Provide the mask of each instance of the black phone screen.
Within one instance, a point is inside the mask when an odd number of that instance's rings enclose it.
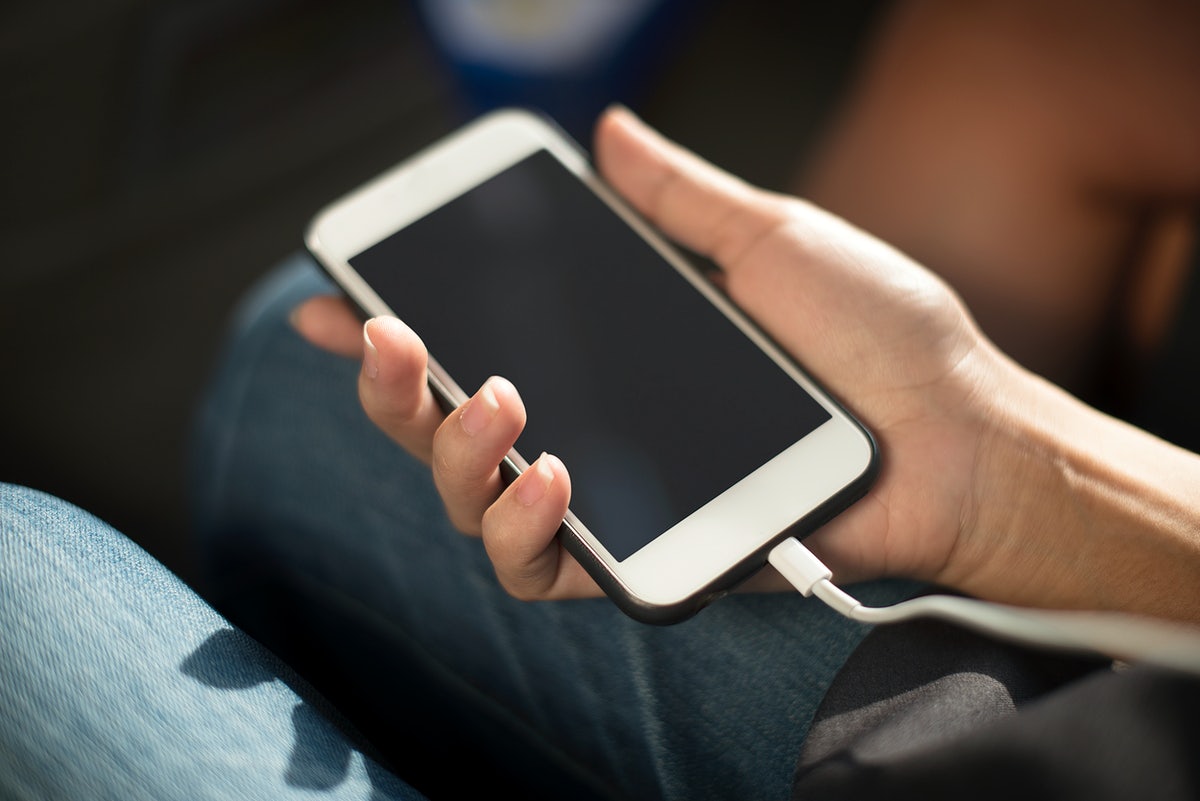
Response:
[[[431,354],[466,393],[473,393],[491,374],[503,375],[516,385],[527,407],[528,425],[515,447],[530,462],[543,450],[558,454],[572,474],[572,510],[617,560],[622,560],[825,422],[831,415],[592,192],[547,152],[536,153],[351,259],[351,264],[399,316],[421,336]]]

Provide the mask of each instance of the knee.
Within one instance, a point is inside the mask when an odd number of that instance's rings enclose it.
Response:
[[[234,313],[232,331],[234,338],[250,337],[259,329],[276,327],[286,323],[291,311],[302,301],[316,294],[336,292],[334,286],[324,275],[311,257],[301,252],[291,256],[265,275],[244,295]]]
[[[11,635],[10,627],[45,617],[45,610],[55,608],[62,612],[63,592],[90,586],[105,564],[133,562],[137,547],[94,516],[59,498],[30,488],[9,484],[0,484],[0,620],[6,621],[0,627]]]
[[[90,513],[62,499],[44,492],[19,485],[0,483],[0,578],[0,590],[6,591],[16,576],[48,575],[50,571],[76,570],[81,564],[117,563],[132,565],[145,558],[139,546]]]
[[[4,546],[0,550],[0,572],[11,570],[24,561],[24,557],[49,548],[51,542],[61,540],[65,532],[77,531],[82,520],[91,519],[90,515],[62,499],[34,489],[0,482],[0,542]]]

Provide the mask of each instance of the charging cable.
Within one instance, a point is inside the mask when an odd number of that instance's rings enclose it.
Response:
[[[887,624],[922,617],[936,618],[959,624],[993,636],[1043,648],[1094,653],[1120,662],[1152,664],[1200,676],[1200,631],[1182,625],[1133,615],[1084,611],[1057,611],[1008,606],[948,595],[922,596],[887,607],[867,607],[832,583],[832,571],[795,538],[788,538],[769,553],[769,562],[805,597],[815,595],[836,611],[851,619],[870,624]]]

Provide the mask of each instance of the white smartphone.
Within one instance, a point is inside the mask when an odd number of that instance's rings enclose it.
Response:
[[[480,118],[319,212],[307,232],[307,248],[366,315],[395,314],[416,331],[430,351],[429,383],[447,408],[457,407],[493,373],[513,380],[525,403],[529,422],[504,465],[510,477],[529,467],[526,459],[547,450],[562,458],[572,476],[571,507],[558,536],[623,611],[645,622],[668,623],[687,618],[763,566],[771,548],[786,536],[805,536],[865,493],[878,468],[872,437],[672,246],[620,200],[594,173],[586,153],[549,121],[527,111],[503,110]]]

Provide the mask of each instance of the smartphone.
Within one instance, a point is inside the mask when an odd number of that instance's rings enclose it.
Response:
[[[870,434],[720,292],[684,255],[621,201],[594,172],[587,153],[546,118],[523,110],[501,110],[479,118],[319,212],[305,234],[308,250],[366,315],[398,315],[422,338],[430,353],[429,384],[447,409],[457,407],[493,373],[514,382],[527,406],[528,424],[503,466],[512,478],[543,450],[559,455],[572,475],[572,498],[559,535],[565,546],[624,611],[643,622],[668,623],[687,618],[762,567],[771,548],[787,536],[805,536],[864,494],[877,470],[877,452]]]

